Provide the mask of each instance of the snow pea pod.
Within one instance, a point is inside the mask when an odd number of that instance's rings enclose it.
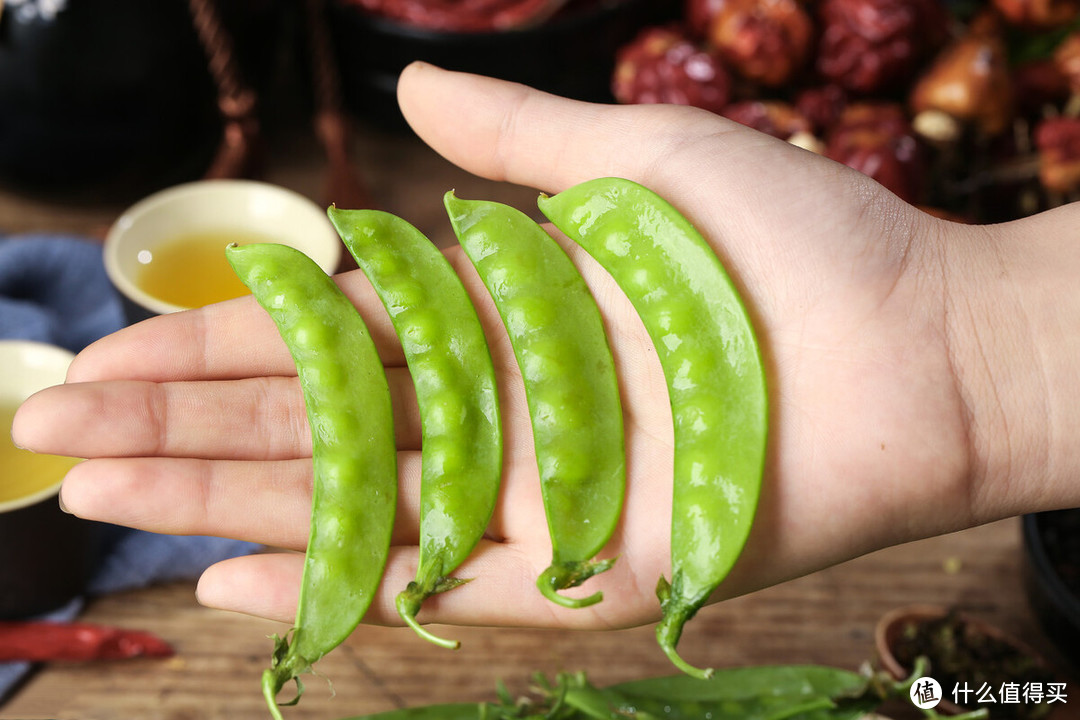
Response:
[[[421,636],[443,647],[456,648],[458,643],[440,638],[421,627],[415,618],[425,598],[467,581],[448,576],[462,563],[485,533],[497,500],[502,468],[502,445],[499,406],[494,367],[480,321],[462,283],[442,253],[416,227],[389,213],[373,210],[343,210],[331,207],[327,214],[359,266],[374,287],[390,317],[401,343],[416,391],[422,427],[419,564],[415,579],[395,598],[399,615]]]
[[[383,366],[362,318],[329,276],[300,251],[274,243],[227,247],[226,255],[234,270],[275,323],[294,360],[305,401],[311,431],[314,482],[310,533],[297,612],[290,639],[276,637],[271,666],[262,676],[262,689],[272,716],[281,719],[275,696],[289,680],[297,680],[297,702],[304,689],[298,677],[348,636],[359,623],[371,603],[386,564],[394,518],[397,488],[397,462],[390,394]]]
[[[757,720],[854,720],[873,710],[890,697],[906,697],[906,690],[888,679],[819,665],[789,665],[729,668],[720,671],[707,680],[685,675],[647,678],[598,688],[582,673],[560,673],[554,684],[542,675],[534,677],[533,696],[513,698],[500,686],[497,703],[434,705],[387,712],[368,717],[372,720],[513,720],[529,718],[552,720]]]
[[[548,599],[564,607],[585,607],[603,599],[599,592],[585,598],[571,598],[557,593],[611,567],[615,560],[594,560],[614,532],[621,511],[625,488],[625,460],[621,404],[613,360],[597,305],[571,259],[543,229],[522,212],[500,203],[460,200],[449,191],[443,199],[456,235],[492,297],[507,330],[525,386],[541,486],[553,554],[550,566],[538,577],[537,586]]]
[[[611,687],[623,694],[679,702],[683,701],[702,702],[742,699],[760,696],[799,698],[810,698],[816,696],[835,698],[856,696],[864,691],[868,683],[868,677],[861,673],[820,665],[764,665],[726,668],[718,671],[706,680],[684,675],[677,675],[646,678],[620,683]]]
[[[742,301],[715,253],[694,227],[676,209],[647,188],[624,179],[606,178],[588,181],[537,202],[546,216],[606,268],[633,304],[653,342],[665,374],[674,425],[674,479],[671,536],[672,582],[661,577],[657,590],[663,613],[656,632],[659,644],[677,667],[694,676],[708,676],[711,672],[693,667],[678,655],[676,647],[683,628],[729,572],[745,544],[756,510],[764,465],[767,430],[767,402],[764,367],[751,323]]]
[[[808,720],[812,717],[860,717],[881,702],[881,698],[868,693],[871,678],[860,673],[817,665],[777,665],[728,668],[717,672],[706,680],[686,675],[650,678],[617,684],[602,690],[618,717],[623,717],[630,708],[652,717],[676,719],[709,717],[772,720],[797,716]]]

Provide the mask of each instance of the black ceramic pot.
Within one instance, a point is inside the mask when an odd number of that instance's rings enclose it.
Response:
[[[98,561],[102,526],[62,513],[55,495],[34,504],[0,514],[0,564],[3,580],[0,584],[0,619],[20,618],[42,614],[63,606],[84,592]]]
[[[0,180],[21,189],[51,193],[84,190],[101,191],[115,184],[137,184],[139,194],[152,184],[165,184],[200,173],[209,161],[220,134],[215,88],[208,72],[205,54],[193,27],[186,0],[25,0],[7,3],[0,18]]]
[[[519,30],[480,32],[439,32],[375,17],[344,0],[327,0],[328,23],[335,48],[346,105],[356,115],[392,127],[405,126],[396,102],[397,76],[411,61],[420,60],[448,69],[476,73],[518,82],[573,99],[601,102],[613,101],[610,85],[617,49],[634,37],[643,26],[669,21],[677,16],[681,6],[668,0],[600,0],[557,16],[536,27]]]
[[[1023,536],[1025,583],[1029,600],[1047,635],[1070,663],[1080,673],[1080,576],[1080,509],[1069,509],[1026,515],[1023,519]]]

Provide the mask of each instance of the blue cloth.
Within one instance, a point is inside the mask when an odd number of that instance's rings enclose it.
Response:
[[[50,343],[77,352],[93,341],[122,327],[124,321],[121,303],[105,272],[100,245],[80,238],[55,235],[23,235],[0,238],[0,338],[33,340]]]
[[[76,237],[42,234],[0,237],[0,339],[25,339],[51,343],[78,352],[92,342],[124,326],[122,305],[104,270],[100,243]],[[99,566],[86,591],[91,596],[129,590],[157,583],[197,578],[208,567],[216,562],[256,551],[260,545],[211,537],[194,537],[163,535],[113,526],[102,526],[105,536]],[[32,668],[28,663],[0,663],[0,702]],[[67,606],[39,618],[55,621],[75,620],[83,608],[84,598],[77,598]]]

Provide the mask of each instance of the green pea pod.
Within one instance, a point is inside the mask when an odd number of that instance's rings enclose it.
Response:
[[[445,704],[409,707],[392,710],[374,714],[347,718],[342,720],[479,720],[482,712],[480,704],[475,703],[451,703]]]
[[[443,199],[456,235],[492,297],[507,330],[523,379],[530,413],[542,492],[553,551],[552,563],[536,581],[542,594],[564,607],[585,607],[601,600],[601,592],[581,599],[559,595],[558,590],[577,586],[595,574],[609,569],[615,560],[593,560],[612,536],[620,515],[625,489],[625,460],[621,404],[613,360],[597,305],[575,266],[558,244],[528,216],[501,203],[459,200],[449,191]]]
[[[671,550],[672,578],[670,584],[662,577],[658,586],[663,616],[657,628],[658,643],[677,667],[694,676],[707,676],[711,671],[694,668],[677,654],[676,647],[683,628],[729,572],[745,544],[756,510],[764,465],[767,430],[767,399],[763,364],[748,313],[717,256],[696,229],[668,203],[648,189],[624,179],[605,178],[585,182],[554,196],[539,198],[540,209],[559,229],[576,241],[608,270],[633,304],[652,339],[665,374],[673,417],[675,450]]]
[[[369,720],[509,720],[532,718],[550,720],[746,720],[855,720],[876,708],[890,697],[906,697],[906,693],[885,679],[877,679],[863,674],[815,665],[730,668],[704,680],[687,676],[655,677],[603,687],[594,686],[583,673],[559,673],[554,685],[541,675],[534,677],[534,696],[515,699],[500,689],[498,703],[436,705],[391,711],[370,716]]]
[[[860,673],[819,665],[772,665],[727,668],[716,671],[708,680],[681,675],[648,678],[621,683],[611,687],[628,695],[673,701],[710,702],[764,696],[802,697],[823,696],[834,698],[855,696],[864,692],[868,682],[867,676]]]
[[[281,719],[275,696],[289,680],[297,680],[297,702],[304,689],[298,677],[354,631],[371,603],[386,564],[394,518],[397,487],[396,451],[390,396],[385,372],[362,318],[329,276],[298,250],[278,244],[229,245],[225,253],[235,272],[271,317],[294,359],[311,428],[314,484],[310,533],[297,612],[290,640],[276,637],[271,668],[263,672],[262,689],[273,717]]]
[[[878,696],[865,697],[871,680],[866,675],[824,666],[810,665],[784,665],[742,667],[719,670],[706,680],[686,675],[651,678],[617,684],[604,690],[617,712],[632,708],[670,718],[738,718],[770,720],[792,717],[857,717],[882,702]]]
[[[455,648],[459,643],[439,638],[421,627],[415,619],[422,602],[432,594],[446,591],[466,581],[448,576],[463,562],[484,534],[497,502],[502,466],[502,440],[495,372],[479,318],[460,280],[441,252],[411,224],[391,214],[374,210],[340,210],[331,206],[328,213],[341,238],[377,292],[398,334],[416,390],[422,428],[422,461],[419,565],[415,579],[395,599],[399,614],[419,635],[441,646]]]

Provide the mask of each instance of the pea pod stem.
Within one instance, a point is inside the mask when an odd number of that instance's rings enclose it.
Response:
[[[546,598],[561,606],[573,609],[587,607],[602,601],[603,593],[597,592],[585,597],[579,598],[570,597],[560,594],[557,590],[579,586],[591,577],[609,569],[615,564],[615,558],[582,562],[570,562],[552,563],[537,579],[537,587]]]
[[[465,288],[442,253],[418,229],[399,217],[378,210],[349,210],[330,207],[328,216],[380,299],[399,337],[416,392],[422,429],[419,563],[415,578],[394,601],[399,615],[421,637],[449,650],[459,647],[459,642],[438,637],[421,627],[416,618],[425,598],[451,590],[467,581],[450,577],[481,539],[495,509],[502,472],[502,441],[499,403],[494,367],[480,321]]]
[[[433,594],[441,593],[467,582],[469,580],[449,578],[442,583],[424,586],[414,581],[409,583],[406,588],[396,596],[395,601],[396,610],[408,626],[413,629],[418,636],[440,647],[453,650],[460,647],[459,641],[442,638],[430,632],[418,622],[417,617],[422,601]]]
[[[696,676],[708,674],[683,661],[675,649],[683,628],[729,573],[747,539],[756,509],[763,473],[767,432],[767,401],[763,363],[747,310],[712,247],[677,209],[643,186],[621,178],[603,178],[582,183],[553,196],[537,200],[542,213],[605,268],[631,301],[650,336],[664,371],[672,413],[675,440],[671,529],[671,581],[660,584],[663,618],[657,629],[658,642],[677,667]]]

